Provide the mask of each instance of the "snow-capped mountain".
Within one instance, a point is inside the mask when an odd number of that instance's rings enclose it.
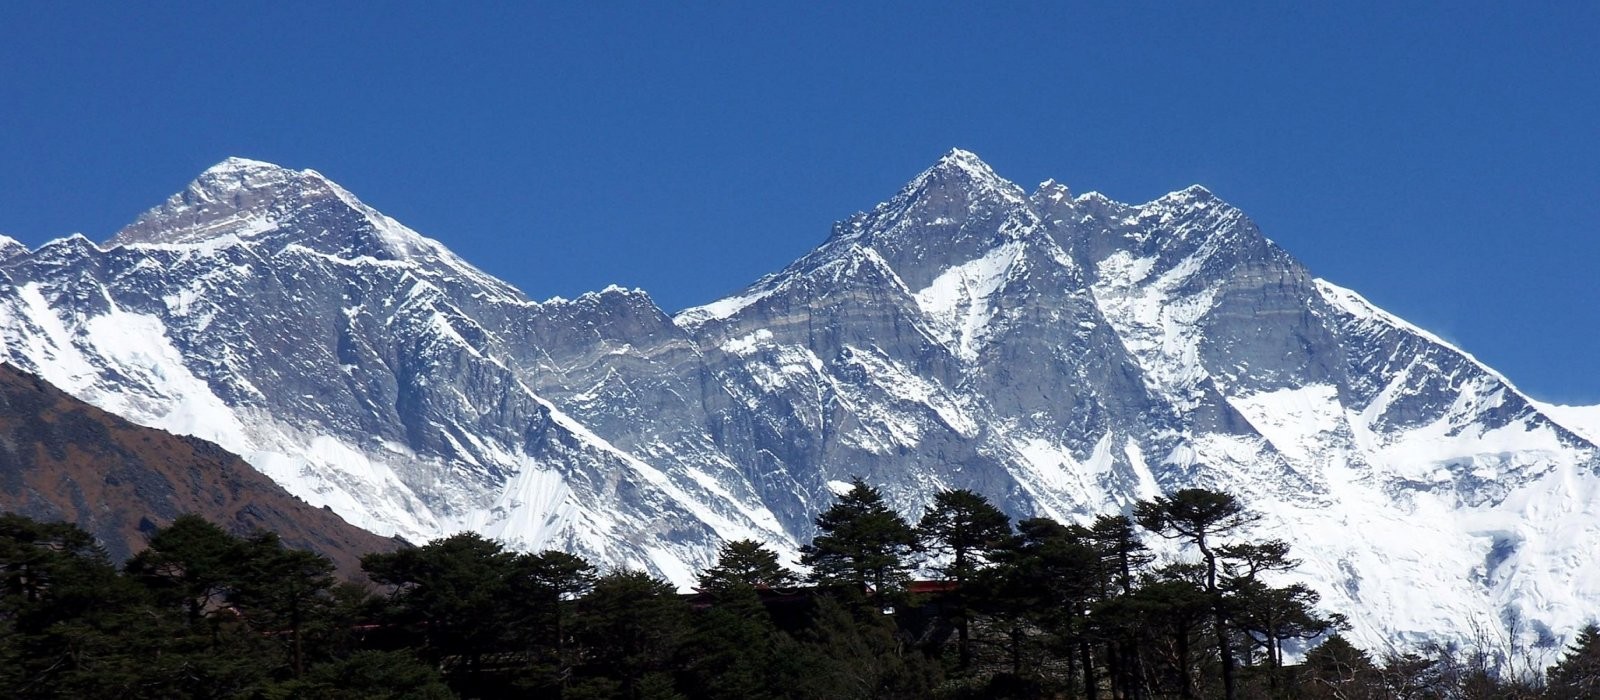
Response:
[[[952,151],[882,205],[844,220],[818,249],[734,296],[668,316],[643,292],[611,288],[574,299],[536,302],[370,207],[317,173],[231,158],[100,246],[76,236],[30,251],[0,240],[0,357],[136,422],[216,440],[298,495],[371,530],[420,540],[468,527],[524,548],[563,547],[614,565],[645,567],[685,584],[724,538],[754,537],[791,553],[841,480],[864,476],[913,518],[939,488],[974,488],[1015,514],[1075,519],[1115,510],[1168,489],[1200,485],[1233,491],[1266,517],[1261,527],[1293,543],[1304,573],[1368,645],[1520,635],[1522,643],[1555,643],[1600,612],[1600,451],[1572,417],[1534,403],[1473,357],[1309,272],[1237,210],[1198,186],[1134,206],[1048,182],[1029,194],[965,151]]]

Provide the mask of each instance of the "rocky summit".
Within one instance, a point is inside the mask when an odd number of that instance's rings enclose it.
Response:
[[[684,586],[725,539],[753,537],[791,555],[843,482],[862,476],[913,519],[941,488],[973,488],[1018,517],[1041,515],[1071,521],[1191,485],[1230,491],[1261,515],[1259,533],[1291,542],[1302,573],[1370,649],[1497,638],[1554,648],[1600,610],[1600,456],[1594,443],[1466,353],[1311,272],[1261,233],[1245,214],[1200,186],[1130,205],[1048,181],[1030,193],[996,174],[973,153],[953,150],[881,205],[843,220],[816,250],[728,298],[669,315],[641,291],[610,288],[569,300],[535,301],[369,206],[322,175],[239,158],[224,161],[102,245],[74,236],[37,248],[0,244],[0,358],[128,420],[217,442],[299,497],[377,533],[420,541],[467,528],[525,549],[562,548],[610,565],[646,568]]]

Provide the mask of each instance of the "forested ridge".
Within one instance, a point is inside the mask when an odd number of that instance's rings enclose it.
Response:
[[[118,567],[94,538],[75,526],[0,514],[0,696],[19,698],[412,698],[493,697],[670,699],[857,698],[1600,698],[1600,631],[1591,625],[1547,671],[1519,665],[1514,655],[1495,648],[1374,656],[1338,635],[1345,622],[1306,586],[1278,583],[1297,564],[1284,542],[1246,539],[1253,516],[1228,494],[1192,488],[1137,504],[1128,515],[1103,515],[1086,525],[1035,518],[1015,523],[976,492],[946,490],[915,523],[889,508],[877,490],[858,480],[817,518],[818,536],[802,549],[800,575],[760,542],[729,541],[690,595],[640,571],[602,571],[580,557],[555,551],[516,553],[471,532],[361,559],[367,583],[340,582],[326,557],[287,548],[270,532],[239,538],[197,516],[184,516],[151,534],[147,548]],[[1179,541],[1192,556],[1174,563],[1159,563],[1144,543],[1154,537]]]

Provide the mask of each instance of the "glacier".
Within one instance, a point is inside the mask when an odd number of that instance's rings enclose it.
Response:
[[[1355,639],[1378,652],[1436,642],[1554,650],[1600,613],[1600,408],[1542,405],[1472,356],[1309,271],[1235,208],[1199,185],[1133,205],[1047,181],[1028,193],[967,151],[952,150],[877,208],[845,218],[814,251],[730,297],[669,315],[643,291],[611,287],[572,299],[532,300],[314,172],[232,157],[100,244],[76,235],[31,249],[0,238],[0,360],[38,374],[76,396],[142,424],[217,441],[298,496],[373,532],[421,541],[467,528],[523,549],[564,548],[607,565],[643,568],[686,586],[726,539],[761,539],[791,560],[840,485],[857,476],[877,485],[911,518],[942,488],[971,488],[1018,516],[1083,520],[1177,487],[1228,489],[1263,516],[1258,534],[1286,539],[1304,563],[1293,576],[1320,591],[1328,608],[1351,615]]]

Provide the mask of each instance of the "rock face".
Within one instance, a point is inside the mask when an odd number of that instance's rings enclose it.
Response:
[[[757,538],[789,552],[806,539],[835,482],[863,476],[913,518],[940,488],[974,488],[1016,515],[1074,519],[1121,509],[1162,491],[1196,485],[1231,490],[1265,516],[1261,528],[1294,544],[1304,575],[1373,647],[1430,640],[1471,642],[1482,630],[1551,645],[1600,612],[1600,460],[1594,443],[1557,423],[1502,377],[1455,348],[1310,273],[1235,208],[1197,186],[1136,206],[1046,183],[1030,194],[998,176],[973,154],[953,150],[882,205],[842,221],[818,249],[734,296],[669,316],[642,292],[611,288],[570,300],[534,301],[368,206],[317,173],[232,158],[101,246],[77,237],[0,255],[0,357],[133,421],[217,441],[297,495],[371,530],[418,540],[470,528],[522,548],[562,547],[613,565],[643,567],[685,584],[724,538]]]
[[[20,513],[41,520],[73,522],[98,538],[115,561],[122,561],[144,548],[146,536],[183,513],[197,513],[242,537],[262,528],[279,534],[287,545],[325,554],[347,575],[358,574],[361,554],[394,550],[400,543],[355,528],[328,510],[313,507],[292,496],[237,457],[210,442],[136,425],[78,400],[34,376],[0,364],[0,511]]]

